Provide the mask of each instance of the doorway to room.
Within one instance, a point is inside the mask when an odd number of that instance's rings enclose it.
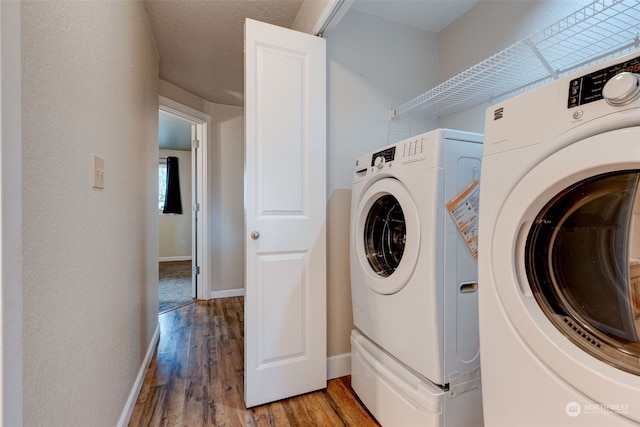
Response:
[[[159,313],[161,314],[192,302],[196,299],[207,299],[210,293],[208,275],[208,246],[206,238],[206,214],[208,204],[206,198],[206,159],[208,126],[210,122],[209,116],[166,98],[159,97],[158,206],[159,219],[158,223]]]
[[[192,123],[180,117],[160,109],[159,114],[159,153],[158,170],[159,254],[159,313],[163,313],[194,301],[195,296],[191,269],[193,256],[191,207],[192,203],[192,170],[191,166],[192,136]]]

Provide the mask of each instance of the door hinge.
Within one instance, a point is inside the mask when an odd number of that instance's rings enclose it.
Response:
[[[195,212],[199,212],[200,208],[200,203],[197,202],[192,204],[192,211]]]
[[[200,274],[200,267],[198,266],[193,266],[192,269],[192,273],[193,275],[197,275]]]
[[[192,140],[192,148],[195,149],[199,148],[200,146],[200,141],[196,139],[194,140]]]

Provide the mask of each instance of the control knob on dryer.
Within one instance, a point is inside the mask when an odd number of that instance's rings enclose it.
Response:
[[[384,166],[385,162],[385,158],[383,156],[379,156],[374,160],[374,164],[378,169],[382,169]]]
[[[640,75],[629,72],[622,72],[607,81],[602,91],[603,98],[611,105],[615,106],[628,104],[636,98],[640,92]]]

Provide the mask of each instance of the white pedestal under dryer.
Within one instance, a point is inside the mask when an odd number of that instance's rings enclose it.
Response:
[[[373,415],[383,426],[482,426],[478,324],[477,237],[479,184],[482,150],[482,135],[445,129],[439,129],[399,142],[358,158],[355,163],[351,211],[351,282],[354,323],[357,329],[352,332],[352,387]]]
[[[479,265],[483,395],[485,421],[487,426],[640,426],[640,74],[640,51],[556,81],[487,109],[481,191]]]

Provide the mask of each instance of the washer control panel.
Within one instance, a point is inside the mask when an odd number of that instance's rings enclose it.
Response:
[[[603,99],[608,99],[607,93],[627,82],[632,80],[630,77],[619,79],[618,77],[619,82],[614,82],[615,87],[610,87],[608,91],[604,89],[609,81],[621,73],[640,73],[640,57],[636,57],[619,64],[613,65],[574,79],[569,82],[568,108],[571,108],[586,104]],[[633,100],[633,98],[625,100],[625,102]]]
[[[372,154],[371,161],[371,166],[376,166],[380,168],[386,163],[394,160],[395,158],[396,147],[392,146],[384,150]]]

